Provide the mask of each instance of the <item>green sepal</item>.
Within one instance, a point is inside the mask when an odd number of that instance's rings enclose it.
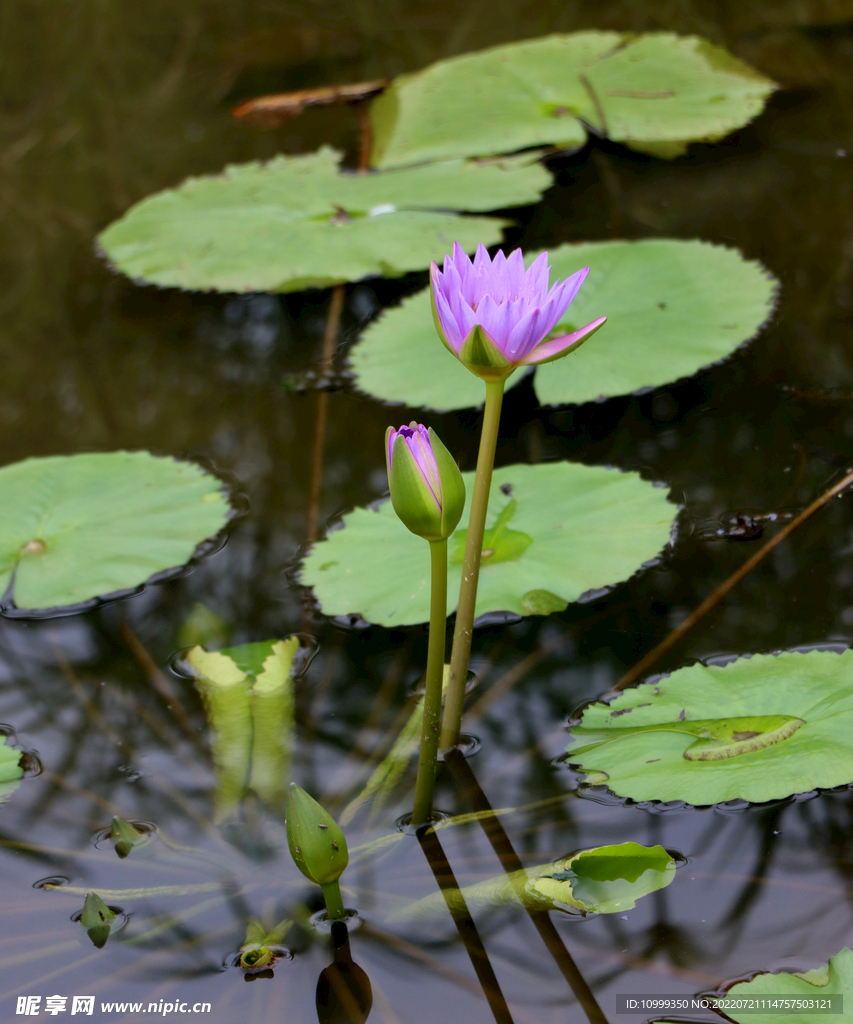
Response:
[[[429,427],[428,432],[441,484],[441,539],[448,538],[455,530],[461,518],[465,506],[466,492],[461,472],[454,458],[433,429]]]
[[[127,821],[119,816],[114,816],[111,823],[110,838],[113,842],[116,854],[122,859],[126,858],[134,847],[144,842],[147,837]]]
[[[338,879],[348,864],[348,853],[346,839],[338,825],[325,809],[296,783],[291,783],[288,791],[286,814],[286,829],[289,848],[294,861],[301,872],[312,881],[321,886],[326,886]]]
[[[87,929],[87,933],[94,946],[100,949],[105,945],[110,933],[112,923],[115,919],[115,914],[96,893],[92,892],[86,895],[84,906],[80,919],[81,925]]]
[[[508,377],[516,367],[501,351],[481,325],[477,324],[466,337],[457,356],[462,363],[473,373],[485,380],[500,380]]]
[[[398,517],[410,531],[428,540],[442,539],[442,509],[425,480],[404,437],[398,435],[394,442],[389,473],[389,482],[392,504]]]

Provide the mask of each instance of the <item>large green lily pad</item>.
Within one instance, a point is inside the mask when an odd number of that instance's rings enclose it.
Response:
[[[140,452],[115,452],[29,459],[0,469],[0,591],[5,591],[14,577],[13,596],[17,608],[37,610],[75,604],[139,586],[151,576],[186,562],[202,541],[216,534],[226,523],[229,507],[220,482],[194,464]]]
[[[453,211],[487,211],[536,202],[552,179],[533,154],[490,161],[453,160],[413,169],[360,175],[339,170],[340,154],[325,146],[315,153],[227,167],[221,174],[188,179],[180,186],[143,199],[99,236],[100,245],[116,267],[128,276],[163,286],[233,292],[292,291],[378,276],[392,277],[426,267],[432,259],[441,258],[455,239],[468,251],[499,240],[505,220],[464,217]]]
[[[374,139],[372,161],[375,166],[388,167],[465,156],[482,156],[548,144],[574,148],[586,140],[585,123],[599,133],[638,150],[669,158],[683,153],[691,141],[714,141],[756,117],[777,85],[723,49],[694,36],[681,37],[670,33],[653,33],[637,36],[627,33],[589,31],[532,39],[439,61],[421,71],[401,76],[370,105]]]
[[[853,1018],[853,951],[845,947],[822,967],[803,973],[760,973],[748,982],[737,983],[729,989],[724,998],[725,1014],[741,1024],[789,1024],[793,1016],[799,1024],[823,1024],[827,1019],[843,1024],[850,1024]],[[739,1012],[735,1002],[739,1000],[765,999],[778,996],[784,999],[801,1001],[795,1013],[774,1012],[771,1007],[767,1012]],[[840,995],[843,1012],[829,1014],[819,1009],[832,997],[837,997],[832,1001],[838,1005]]]
[[[673,858],[662,846],[646,847],[631,842],[576,852],[567,858],[499,876],[459,889],[434,893],[395,912],[392,918],[399,921],[417,920],[447,912],[447,901],[461,910],[466,906],[473,913],[489,907],[522,903],[527,909],[609,914],[634,909],[637,899],[667,886],[674,880],[676,866]]]
[[[759,262],[745,259],[735,250],[696,240],[653,239],[636,242],[596,242],[562,246],[549,252],[552,282],[588,265],[591,272],[554,334],[568,333],[605,314],[609,320],[592,341],[563,359],[537,367],[533,384],[540,401],[547,405],[578,403],[655,387],[692,374],[730,355],[737,347],[757,333],[772,311],[777,283]],[[463,368],[436,337],[428,288],[405,300],[369,327],[349,358],[359,389],[383,401],[442,410],[481,405],[485,397],[482,382]],[[522,379],[517,373],[509,385]]]
[[[494,471],[475,614],[506,611],[521,615],[544,614],[561,610],[586,592],[625,580],[660,552],[669,540],[675,510],[662,490],[643,481],[637,474],[564,462],[503,467]],[[388,500],[373,508],[358,508],[343,517],[344,526],[314,546],[303,564],[302,583],[311,586],[324,614],[333,616],[357,613],[370,622],[391,626],[423,622],[429,619],[429,553],[427,543],[409,532],[396,516]],[[448,614],[457,606],[465,531],[458,528],[449,543]],[[469,497],[473,489],[473,472],[463,476]]]
[[[572,728],[567,760],[587,774],[587,782],[605,783],[616,795],[636,800],[682,801],[699,806],[737,799],[758,803],[780,799],[816,788],[829,788],[853,782],[853,691],[849,682],[853,664],[853,653],[816,652],[744,657],[724,666],[696,665],[678,670],[672,676],[625,691],[608,704],[596,703],[585,709],[580,724]]]

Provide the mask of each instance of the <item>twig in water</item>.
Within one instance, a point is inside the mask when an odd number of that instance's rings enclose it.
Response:
[[[431,826],[418,829],[417,836],[430,867],[446,901],[455,925],[466,949],[495,1020],[496,1024],[513,1024],[512,1017],[475,924],[461,897],[461,891],[435,831]],[[449,895],[453,892],[453,903]]]
[[[306,540],[309,545],[316,541],[323,472],[324,452],[329,400],[328,391],[324,389],[319,391],[314,437],[311,474],[306,521]],[[321,380],[327,377],[331,372],[343,305],[345,290],[343,283],[333,287],[325,330],[319,368],[319,376]]]
[[[478,820],[507,874],[514,875],[523,882],[527,879],[522,863],[466,760],[457,747],[445,753],[445,763],[462,791],[469,806],[476,812],[492,812],[481,815]],[[556,964],[578,1001],[591,1024],[607,1024],[607,1020],[593,994],[563,942],[547,911],[532,909],[519,892],[522,904]]]
[[[844,478],[818,498],[767,542],[707,598],[678,626],[660,643],[649,652],[619,680],[613,688],[617,692],[631,685],[644,674],[691,628],[740,582],[758,563],[798,527],[832,499],[853,483],[853,470],[848,470]]]

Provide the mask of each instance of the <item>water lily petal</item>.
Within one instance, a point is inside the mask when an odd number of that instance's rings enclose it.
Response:
[[[538,365],[561,358],[575,350],[598,330],[606,322],[607,316],[602,316],[573,333],[545,341],[536,347],[524,358],[519,361],[521,365]]]

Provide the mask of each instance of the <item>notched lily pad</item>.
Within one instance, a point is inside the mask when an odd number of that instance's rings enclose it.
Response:
[[[100,246],[119,270],[133,278],[163,286],[232,292],[293,291],[376,276],[393,277],[426,267],[432,259],[440,259],[455,239],[472,252],[478,243],[492,244],[499,240],[505,221],[492,218],[460,216],[457,211],[489,211],[536,202],[552,180],[534,154],[488,161],[453,160],[412,169],[360,175],[339,170],[340,154],[325,146],[315,153],[227,167],[221,174],[188,179],[180,186],[143,199],[99,236]]]
[[[487,520],[487,557],[483,558],[475,614],[502,611],[523,615],[551,613],[587,592],[627,579],[667,545],[675,512],[664,491],[641,480],[637,474],[567,463],[505,466],[494,473]],[[359,614],[369,622],[385,625],[405,625],[429,620],[429,556],[426,544],[401,525],[388,501],[370,509],[358,508],[343,517],[344,528],[330,532],[326,539],[315,545],[303,563],[301,582],[311,587],[325,615]],[[448,615],[455,608],[461,575],[460,544],[453,535],[449,544]],[[468,496],[473,490],[473,473],[464,474]],[[511,485],[511,498],[500,489],[505,483]]]
[[[496,47],[437,62],[418,72],[401,76],[370,105],[374,140],[372,163],[385,167],[458,157],[505,153],[549,143],[564,147],[578,147],[586,141],[585,123],[617,142],[668,159],[684,152],[689,142],[717,140],[757,116],[777,85],[721,48],[695,36],[681,37],[671,33],[634,34],[589,31],[549,36]]]
[[[552,282],[589,265],[591,272],[554,334],[567,334],[603,314],[609,321],[590,343],[561,360],[536,368],[533,386],[540,401],[548,406],[585,402],[651,388],[688,376],[723,359],[756,334],[773,310],[777,282],[758,261],[744,259],[736,250],[696,240],[652,239],[640,241],[599,242],[564,245],[549,251]],[[443,410],[481,405],[484,399],[483,382],[460,368],[454,358],[436,338],[427,289],[410,297],[372,323],[349,355],[358,388],[385,402]],[[522,377],[516,373],[509,384],[517,383]]]
[[[668,886],[675,877],[675,859],[662,846],[646,847],[630,842],[577,852],[564,859],[496,877],[449,893],[434,893],[394,913],[393,920],[412,921],[447,912],[445,899],[462,909],[465,904],[472,913],[489,907],[520,903],[530,909],[609,914],[632,909],[641,897]]]
[[[842,1006],[842,1013],[830,1013],[828,1019],[847,1023],[853,1016],[849,1002],[853,999],[853,951],[845,947],[826,964],[814,970],[802,973],[760,973],[747,982],[739,982],[728,988],[724,996],[734,1000],[750,1000],[773,996],[811,1001],[804,1007],[795,1011],[795,1018],[801,1024],[820,1024],[827,1020],[827,1012],[817,1009],[810,1011],[808,1007],[823,1004],[834,996],[833,1003]],[[725,1013],[739,1024],[780,1024],[791,1021],[792,1013],[741,1013],[735,1008],[727,1008]]]
[[[637,800],[682,801],[699,806],[737,799],[758,803],[780,799],[815,788],[829,788],[853,782],[853,696],[848,683],[853,663],[853,650],[839,654],[813,651],[805,654],[790,652],[774,656],[747,656],[722,667],[696,665],[676,671],[672,676],[628,690],[608,703],[596,703],[585,709],[580,724],[572,728],[566,760],[587,774],[587,783],[606,784],[617,795]]]
[[[0,593],[9,589],[16,608],[38,610],[76,604],[137,587],[154,575],[188,562],[201,542],[217,533],[225,524],[230,510],[220,482],[192,463],[135,452],[115,452],[28,459],[0,469],[0,490],[4,496],[0,512]]]

